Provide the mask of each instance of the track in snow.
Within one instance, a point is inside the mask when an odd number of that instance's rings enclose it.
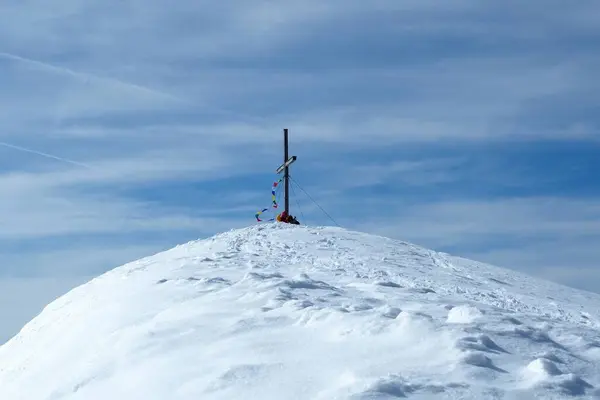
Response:
[[[51,304],[16,337],[0,349],[0,399],[237,399],[389,399],[409,397],[417,399],[588,398],[600,398],[600,296],[538,280],[518,273],[438,253],[403,242],[334,228],[312,228],[270,224],[225,233],[122,266],[76,289]]]

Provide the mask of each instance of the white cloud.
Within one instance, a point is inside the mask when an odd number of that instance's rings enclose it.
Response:
[[[28,178],[11,177],[0,180],[0,186],[8,195],[0,198],[0,217],[3,221],[0,225],[0,236],[13,239],[19,238],[23,239],[58,235],[120,233],[131,233],[149,231],[171,231],[213,228],[217,226],[226,227],[235,222],[230,219],[220,217],[200,216],[192,208],[171,209],[168,205],[120,196],[115,192],[113,187],[87,195],[85,187],[77,186],[92,183],[81,179],[83,175],[63,173],[58,175],[64,182],[52,180],[52,174],[33,174]],[[229,205],[236,205],[235,201],[222,204],[224,209]],[[113,180],[110,184],[119,186]]]
[[[450,200],[430,203],[412,204],[401,203],[396,205],[392,203],[386,208],[385,219],[373,218],[371,224],[364,225],[370,230],[375,229],[397,236],[401,231],[411,240],[428,244],[435,247],[466,245],[486,235],[505,235],[513,240],[523,241],[535,237],[554,236],[585,236],[589,235],[600,236],[600,202],[595,199],[589,200],[573,198],[528,197],[526,198],[505,198],[474,200]]]
[[[167,7],[164,1],[143,2],[130,0],[117,7],[115,3],[67,2],[55,11],[36,1],[10,6],[6,15],[21,23],[1,24],[13,41],[6,44],[15,54],[5,52],[12,74],[4,86],[7,117],[2,120],[22,137],[33,120],[38,136],[64,129],[82,135],[102,132],[127,110],[133,119],[139,111],[152,110],[165,117],[193,111],[221,116],[217,125],[200,120],[163,129],[197,131],[232,129],[239,138],[245,134],[263,143],[269,132],[247,107],[266,103],[271,117],[279,113],[276,129],[292,125],[306,137],[321,141],[375,143],[385,140],[433,141],[442,139],[539,138],[549,136],[560,137],[573,132],[588,137],[598,132],[580,120],[570,127],[553,131],[520,129],[512,120],[542,97],[567,93],[592,86],[596,56],[565,58],[556,63],[520,50],[510,55],[501,47],[459,57],[437,56],[425,47],[412,56],[430,55],[420,63],[404,63],[401,55],[378,64],[364,66],[348,58],[346,63],[320,69],[292,67],[290,60],[277,58],[289,47],[301,44],[302,58],[314,61],[330,56],[319,51],[321,40],[330,41],[334,51],[357,48],[371,40],[353,27],[363,22],[367,33],[383,34],[400,23],[389,20],[390,13],[404,20],[432,22],[416,30],[391,30],[388,37],[379,37],[390,52],[401,51],[394,43],[429,43],[435,47],[448,31],[461,34],[465,41],[502,39],[506,34],[565,24],[560,18],[519,8],[532,23],[485,25],[485,32],[473,31],[472,24],[480,24],[477,16],[496,16],[500,21],[516,17],[509,7],[482,5],[464,2],[446,8],[431,2],[411,2],[379,1],[367,10],[362,2],[311,3],[233,2],[218,4],[183,1],[177,8]],[[598,9],[588,3],[565,10],[570,20],[577,21]],[[150,135],[139,127],[145,114],[128,128],[116,128],[115,133]],[[361,102],[371,87],[385,94],[385,99],[370,96]],[[92,115],[109,118],[85,123],[77,119]],[[28,28],[32,21],[45,21],[34,31]],[[341,32],[334,31],[331,26],[339,26]],[[16,53],[27,48],[27,54]]]

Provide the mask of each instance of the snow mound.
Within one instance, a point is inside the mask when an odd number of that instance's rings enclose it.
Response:
[[[585,394],[588,389],[593,388],[593,386],[580,377],[573,373],[566,374],[561,371],[556,364],[549,360],[541,358],[538,358],[527,365],[524,375],[527,383],[532,386],[537,385],[543,388],[554,390],[561,392],[565,395],[578,396]]]
[[[0,350],[0,400],[251,399],[430,399],[542,398],[546,399],[597,398],[600,394],[600,296],[535,279],[519,273],[436,252],[400,241],[336,228],[268,224],[227,232],[121,266],[75,289],[50,304]]]
[[[449,311],[447,319],[447,323],[468,324],[473,322],[482,316],[481,311],[476,307],[468,305],[462,305],[460,306],[454,307]]]
[[[541,380],[547,379],[547,378],[552,376],[561,375],[562,373],[558,367],[551,361],[543,358],[539,358],[528,364],[527,369],[530,372],[535,375]]]

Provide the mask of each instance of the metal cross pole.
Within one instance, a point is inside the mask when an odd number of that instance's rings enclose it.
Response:
[[[288,216],[289,214],[289,167],[292,163],[296,161],[297,157],[295,156],[289,157],[289,150],[288,131],[287,127],[284,131],[284,163],[278,168],[276,172],[278,173],[284,172],[284,189],[285,207],[285,211]]]

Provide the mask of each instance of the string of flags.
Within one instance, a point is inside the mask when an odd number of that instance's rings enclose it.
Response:
[[[283,177],[273,183],[272,189],[271,194],[272,192],[272,203],[271,207],[274,209],[278,209],[278,205],[276,197],[276,192],[280,183],[282,182],[283,178]],[[269,206],[259,211],[255,214],[255,216],[258,222],[262,222],[263,220],[259,218],[261,214],[269,210]],[[271,218],[266,221],[274,221],[275,217]]]

